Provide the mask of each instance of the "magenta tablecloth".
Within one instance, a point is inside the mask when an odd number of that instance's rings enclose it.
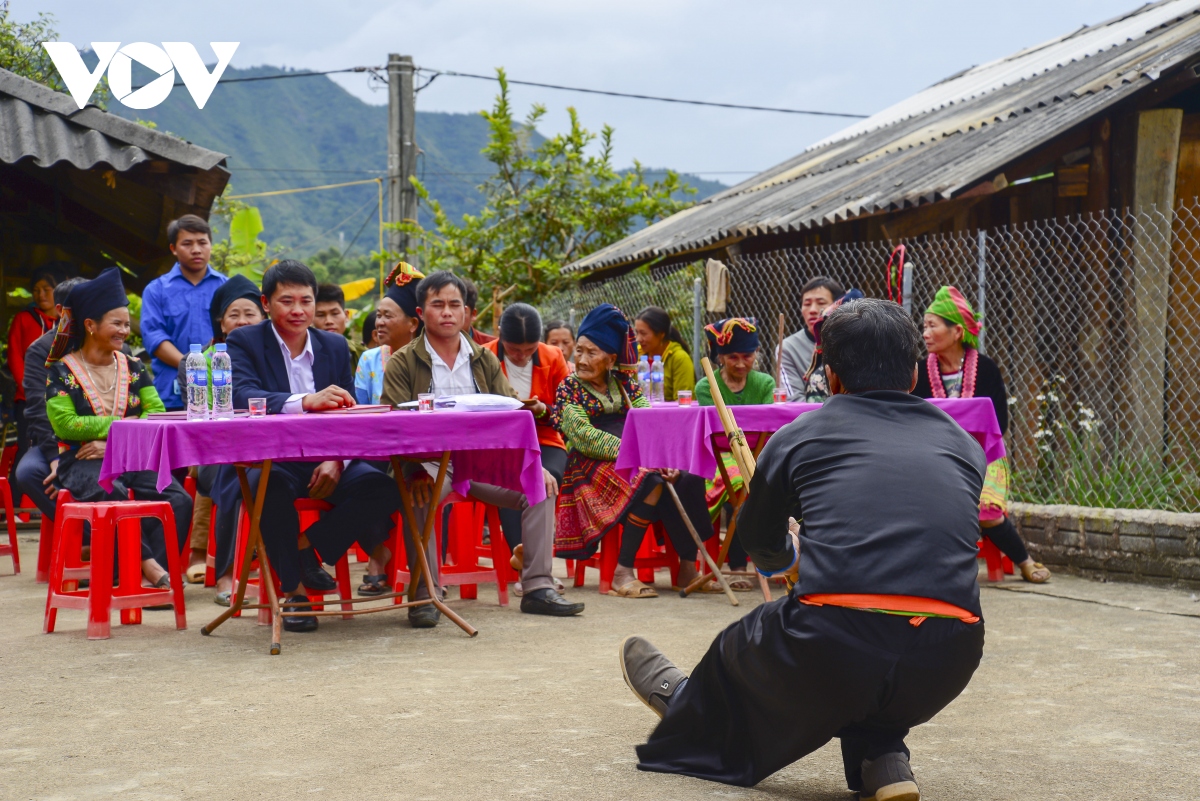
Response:
[[[717,468],[710,435],[715,433],[724,435],[716,407],[681,407],[674,403],[663,403],[648,409],[632,409],[627,419],[616,464],[617,471],[628,478],[640,468],[674,468],[707,477],[715,474]],[[979,441],[989,462],[1002,457],[1006,454],[991,399],[985,398],[929,400],[953,418]],[[774,432],[796,419],[800,415],[820,408],[820,404],[804,403],[729,406],[738,424],[753,442],[752,432]]]
[[[534,417],[525,410],[475,413],[447,411],[424,414],[409,412],[351,415],[299,414],[215,421],[160,420],[138,419],[117,421],[111,426],[99,482],[109,489],[113,478],[126,471],[157,470],[159,490],[170,484],[170,470],[195,465],[271,460],[286,461],[315,461],[352,458],[386,460],[392,455],[438,458],[445,449],[452,453],[454,489],[465,494],[468,481],[474,480],[524,492],[532,505],[546,498]]]

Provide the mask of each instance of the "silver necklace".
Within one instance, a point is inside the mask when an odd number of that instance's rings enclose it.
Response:
[[[116,357],[114,353],[113,360],[114,373],[111,386],[107,388],[102,388],[96,380],[86,359],[81,356],[80,360],[84,366],[89,378],[96,387],[98,393],[102,395],[111,391],[113,396],[111,410],[115,414],[116,408],[116,401],[119,370],[116,369]],[[101,401],[103,405],[103,397]]]

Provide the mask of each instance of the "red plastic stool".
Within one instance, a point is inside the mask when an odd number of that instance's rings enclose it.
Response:
[[[510,564],[511,553],[502,534],[496,507],[451,492],[436,508],[432,535],[439,561],[439,586],[458,585],[461,599],[477,599],[477,584],[496,583],[499,605],[508,606],[508,584],[515,582],[517,577]],[[390,545],[394,557],[387,575],[395,592],[400,593],[410,580],[403,537],[401,533],[402,518],[397,514]],[[450,509],[450,527],[446,552],[442,548],[442,527],[443,511],[448,505]],[[483,531],[485,520],[491,533],[490,544],[483,544]],[[491,565],[480,564],[480,558],[490,558]]]
[[[0,456],[0,502],[3,506],[8,533],[8,545],[0,544],[0,556],[9,555],[12,559],[14,575],[20,574],[19,552],[16,529],[16,514],[9,479],[18,446],[14,444],[3,448],[3,452]],[[5,427],[6,434],[9,429]]]
[[[174,515],[169,503],[164,501],[69,503],[58,508],[60,524],[50,575],[44,624],[44,633],[53,633],[58,608],[86,609],[88,613],[88,639],[109,639],[111,609],[120,609],[122,625],[141,624],[141,608],[169,603],[174,607],[177,630],[186,630],[186,617],[179,555],[174,548],[167,548],[169,590],[142,587],[141,558],[141,520],[150,516],[160,521],[167,536],[175,530]],[[87,590],[65,590],[67,554],[79,552],[83,545],[84,522],[90,524],[91,532],[89,586]],[[119,551],[118,587],[113,587],[113,563]]]
[[[343,602],[352,598],[348,554],[344,554],[335,565],[335,577],[338,590],[318,591],[309,590],[308,599],[315,604],[312,609],[316,611],[323,611],[323,604],[317,604],[323,597],[336,591]],[[332,510],[333,506],[325,501],[304,498],[295,500],[294,506],[299,516],[300,530],[302,534],[312,525],[318,521],[322,512]],[[344,602],[341,606],[343,612],[353,612],[353,604]],[[353,619],[353,615],[343,615],[343,619]]]
[[[1014,567],[1012,561],[999,550],[991,540],[986,537],[981,537],[978,541],[979,554],[977,558],[983,558],[987,566],[988,576],[988,582],[1004,582],[1004,575],[1014,575]]]
[[[618,562],[623,526],[618,524],[612,527],[603,537],[597,553],[588,560],[575,560],[575,587],[584,586],[586,568],[598,569],[600,573],[599,588],[600,594],[607,594],[612,588],[612,582]],[[634,567],[643,583],[648,583],[643,576],[642,570],[650,570],[649,580],[653,582],[653,570],[663,566],[671,569],[672,585],[677,582],[679,559],[675,553],[668,537],[663,537],[664,543],[660,551],[656,543],[648,546],[647,539],[655,532],[662,532],[661,523],[656,522],[647,531],[638,555],[635,559]]]
[[[218,511],[216,504],[214,503],[211,509],[209,522],[208,543],[206,553],[204,586],[208,588],[216,586],[215,562],[216,552],[215,527]]]
[[[63,505],[74,502],[71,493],[65,489],[60,489],[56,495],[56,511],[53,519],[43,515],[40,527],[38,563],[36,578],[38,583],[48,583],[53,559],[55,541],[61,528],[61,513]],[[80,551],[67,553],[64,577],[68,579],[80,579],[88,577],[90,568],[87,563],[82,560]]]

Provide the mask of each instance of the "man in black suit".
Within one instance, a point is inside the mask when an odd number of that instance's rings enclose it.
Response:
[[[317,618],[288,615],[287,601],[305,601],[305,589],[334,589],[333,579],[319,566],[313,547],[332,566],[356,542],[381,566],[390,556],[385,544],[390,532],[392,515],[400,508],[400,496],[393,479],[362,461],[274,462],[263,507],[261,531],[285,600],[283,623],[287,631],[311,631],[317,629]],[[314,319],[317,282],[311,270],[298,261],[284,260],[268,269],[263,278],[262,302],[271,317],[268,321],[232,331],[226,341],[232,364],[235,408],[247,408],[249,398],[266,398],[268,414],[300,413],[355,405],[352,368],[346,338],[310,327]],[[335,506],[301,536],[294,500],[304,496],[327,501]],[[213,491],[218,505],[232,506],[241,496],[232,468],[225,467]]]

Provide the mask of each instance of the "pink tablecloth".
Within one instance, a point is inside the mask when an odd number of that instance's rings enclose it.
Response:
[[[627,419],[616,464],[617,471],[628,478],[641,467],[681,469],[705,477],[716,474],[716,464],[711,435],[718,432],[724,440],[722,427],[715,407],[680,407],[674,403],[663,403],[648,409],[632,409]],[[986,398],[929,400],[944,411],[980,442],[989,463],[1006,455],[992,401]],[[801,403],[730,406],[738,424],[754,444],[751,432],[774,432],[803,414],[820,408],[820,404]]]
[[[393,455],[437,458],[443,450],[451,450],[455,491],[464,492],[470,479],[524,492],[532,505],[546,498],[534,417],[525,411],[479,412],[438,411],[431,414],[408,412],[352,415],[298,414],[216,421],[150,420],[121,420],[112,424],[101,470],[100,484],[111,489],[111,480],[125,471],[157,470],[159,490],[170,484],[170,470],[187,466],[264,460],[307,461],[353,458],[384,460]]]

